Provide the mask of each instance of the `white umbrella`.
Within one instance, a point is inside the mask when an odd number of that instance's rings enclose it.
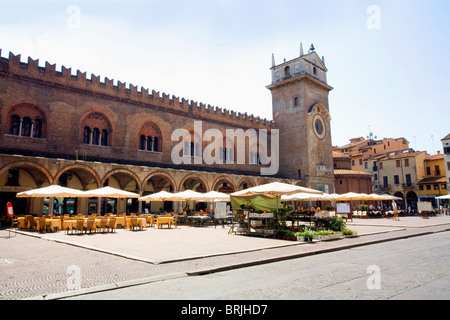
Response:
[[[16,197],[21,198],[47,198],[45,197],[54,198],[64,198],[81,197],[85,197],[85,192],[75,189],[64,187],[57,185],[52,185],[47,187],[26,191],[16,194]],[[49,204],[48,212],[53,212],[54,206],[53,200]]]
[[[170,201],[174,196],[174,194],[166,191],[161,191],[157,193],[156,193],[141,197],[137,200],[142,201],[166,201],[166,200]]]
[[[279,197],[283,195],[287,195],[292,194],[303,192],[303,193],[318,194],[323,194],[323,192],[318,190],[311,189],[304,187],[285,183],[277,182],[266,184],[239,191],[231,194],[231,196],[240,197],[244,197],[256,195],[263,195],[271,197]]]
[[[107,187],[100,188],[98,189],[85,191],[85,196],[88,197],[93,197],[112,198],[140,198],[139,194],[134,193],[123,190],[118,189],[107,186]]]
[[[375,200],[403,200],[402,198],[394,196],[387,194],[382,194],[384,195],[379,195],[379,197]]]
[[[336,200],[346,201],[347,200],[370,200],[371,198],[368,194],[360,193],[348,192],[348,193],[337,195]]]
[[[450,194],[448,195],[447,195],[436,197],[436,199],[441,200],[443,200],[450,199]]]
[[[17,194],[16,197],[21,198],[35,198],[56,197],[83,197],[86,195],[83,191],[75,189],[64,187],[57,185],[52,185],[47,187],[25,191]]]
[[[321,195],[317,194],[299,193],[295,194],[289,195],[282,195],[281,198],[282,201],[316,201],[329,200],[329,195],[325,194]]]
[[[181,192],[175,193],[171,199],[174,201],[183,201],[196,200],[200,200],[204,198],[204,193],[194,192],[196,191],[190,190],[186,190]]]
[[[203,199],[195,199],[201,201],[221,202],[229,202],[230,200],[230,195],[228,194],[215,191],[210,191],[210,192],[203,194],[202,195]]]

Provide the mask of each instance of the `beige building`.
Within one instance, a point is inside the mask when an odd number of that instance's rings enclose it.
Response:
[[[424,162],[427,156],[426,151],[420,151],[416,152],[412,150],[401,152],[396,152],[388,154],[378,159],[378,178],[380,182],[380,189],[381,193],[386,193],[403,198],[402,208],[406,208],[409,205],[415,206],[419,198],[419,188],[417,182],[425,178],[425,173]]]
[[[447,188],[450,192],[450,134],[449,134],[441,140],[443,145],[444,157],[445,166],[446,172],[446,176]]]
[[[378,160],[389,153],[403,151],[409,149],[409,142],[404,138],[385,138],[377,141],[371,132],[367,139],[361,137],[350,139],[350,143],[341,147],[335,148],[335,150],[343,153],[349,156],[351,160],[351,170],[363,171],[372,175],[372,192],[377,194],[381,193],[378,169]]]

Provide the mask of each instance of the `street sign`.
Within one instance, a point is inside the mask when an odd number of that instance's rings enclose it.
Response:
[[[8,201],[7,206],[7,216],[12,217],[14,216],[13,207],[10,201],[9,203]]]

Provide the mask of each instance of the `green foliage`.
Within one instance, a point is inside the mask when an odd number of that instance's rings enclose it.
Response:
[[[358,207],[358,211],[366,211],[367,213],[368,209],[368,205],[366,204],[359,204]]]
[[[346,229],[342,230],[343,235],[347,235],[351,236],[353,233],[353,231],[349,229]]]
[[[316,218],[312,221],[314,221],[316,230],[324,230],[341,231],[345,229],[346,228],[346,224],[345,220],[341,217],[327,217],[323,218]]]

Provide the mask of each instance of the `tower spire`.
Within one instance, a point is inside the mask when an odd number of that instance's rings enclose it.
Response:
[[[301,42],[300,44],[300,56],[301,58],[304,54],[303,46]]]
[[[273,53],[272,56],[272,67],[275,67],[275,58]]]

